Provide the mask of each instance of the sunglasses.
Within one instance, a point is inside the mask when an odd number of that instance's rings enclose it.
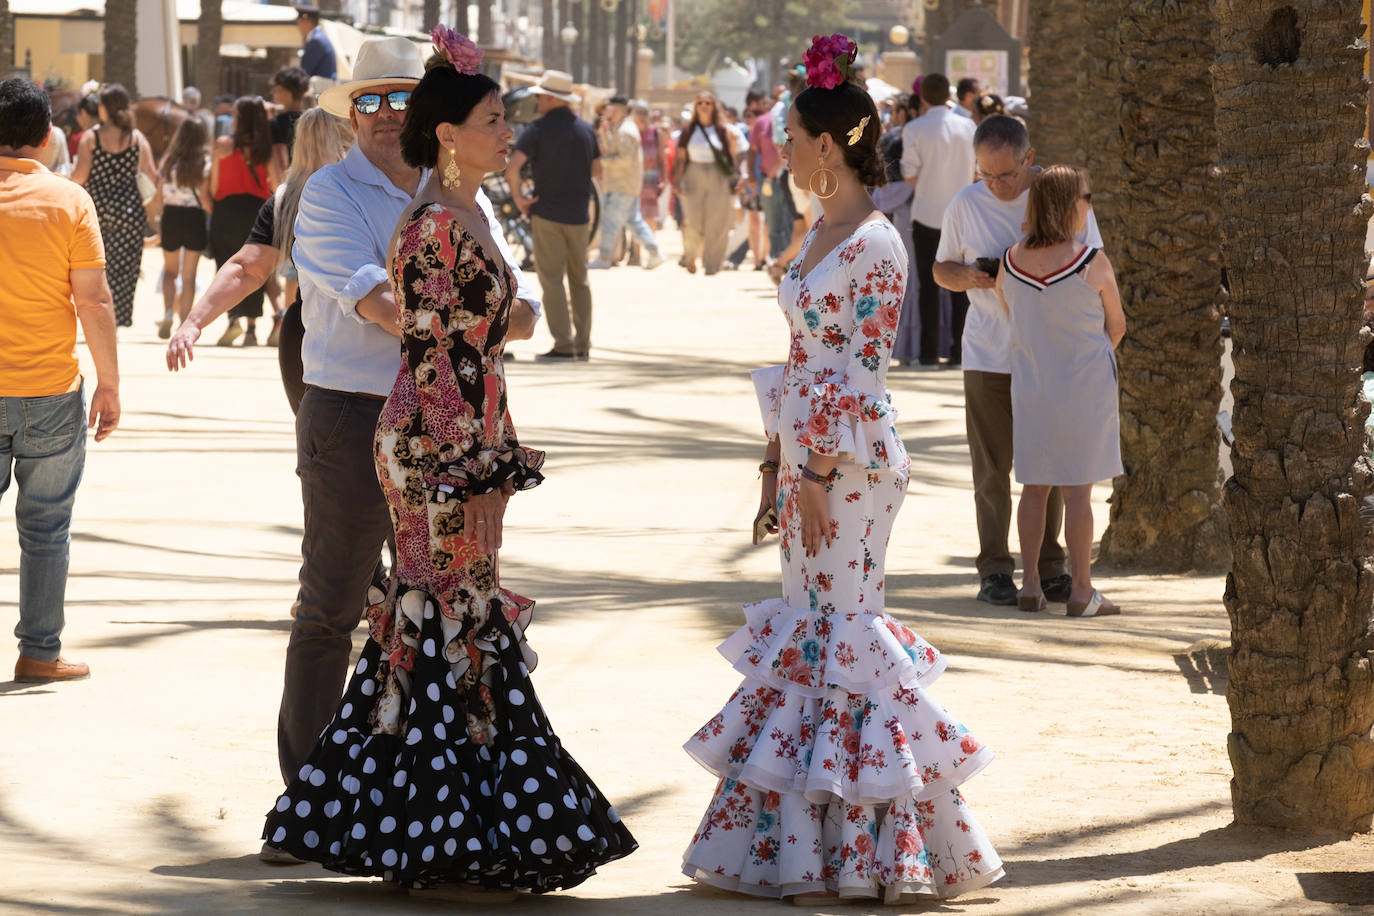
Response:
[[[369,115],[374,114],[379,111],[384,98],[392,111],[403,112],[407,109],[412,92],[405,90],[397,90],[383,95],[375,93],[368,93],[360,95],[352,99],[353,106],[358,113]]]

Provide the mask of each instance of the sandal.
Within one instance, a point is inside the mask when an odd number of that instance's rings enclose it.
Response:
[[[1099,590],[1094,590],[1088,602],[1077,602],[1070,600],[1067,604],[1067,616],[1084,618],[1119,615],[1121,611],[1121,607],[1108,603]]]
[[[1023,593],[1018,596],[1018,610],[1032,613],[1046,610],[1048,603],[1046,596],[1042,592],[1034,595],[1030,595]]]

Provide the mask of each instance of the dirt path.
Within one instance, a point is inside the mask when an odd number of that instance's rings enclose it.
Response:
[[[75,520],[66,653],[92,663],[92,680],[53,688],[0,683],[0,911],[34,913],[292,912],[440,912],[440,906],[312,867],[270,868],[255,861],[262,815],[278,791],[273,735],[301,524],[291,418],[277,381],[274,350],[204,350],[188,375],[168,376],[153,332],[152,259],[131,330],[120,337],[126,419],[116,437],[92,450]],[[510,370],[512,411],[525,441],[549,451],[547,484],[513,502],[502,576],[509,586],[540,601],[530,639],[542,658],[534,680],[564,742],[621,809],[643,848],[574,891],[503,907],[500,912],[594,914],[771,912],[771,904],[692,892],[676,866],[714,782],[678,746],[724,702],[736,679],[713,647],[740,622],[739,604],[778,592],[775,552],[749,547],[747,529],[757,498],[758,421],[747,370],[782,358],[785,341],[771,286],[756,273],[688,277],[670,264],[653,273],[626,268],[594,273],[597,328],[592,362],[568,366],[530,362],[548,338],[517,345]],[[957,374],[896,372],[890,381],[916,467],[888,557],[890,609],[951,658],[934,691],[1000,756],[965,792],[1007,862],[1007,878],[966,898],[909,909],[953,913],[1330,913],[1374,901],[1374,841],[1235,830],[1230,824],[1224,687],[1205,675],[1186,676],[1175,658],[1196,640],[1228,637],[1219,578],[1104,577],[1101,584],[1128,612],[1115,620],[1080,622],[975,603],[973,518]],[[0,604],[16,614],[17,564],[11,493],[0,505]],[[823,912],[859,913],[875,908],[838,906]]]

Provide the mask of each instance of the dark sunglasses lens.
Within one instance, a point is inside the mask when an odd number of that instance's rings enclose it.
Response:
[[[405,111],[408,106],[408,102],[411,96],[410,91],[394,91],[387,95],[388,106],[394,111],[398,112]]]
[[[381,96],[377,94],[366,94],[356,97],[353,101],[354,107],[359,112],[365,114],[374,114],[379,110],[381,103]]]

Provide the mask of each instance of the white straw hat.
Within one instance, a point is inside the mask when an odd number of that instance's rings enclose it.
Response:
[[[542,75],[538,84],[531,89],[531,93],[546,95],[571,103],[576,103],[580,101],[580,97],[573,92],[574,85],[571,74],[563,71],[553,70],[546,70]]]
[[[400,37],[365,40],[360,46],[353,69],[353,79],[330,87],[319,96],[319,106],[331,114],[348,119],[352,97],[361,90],[387,85],[407,84],[413,88],[424,75],[424,66],[418,47],[410,40]]]

